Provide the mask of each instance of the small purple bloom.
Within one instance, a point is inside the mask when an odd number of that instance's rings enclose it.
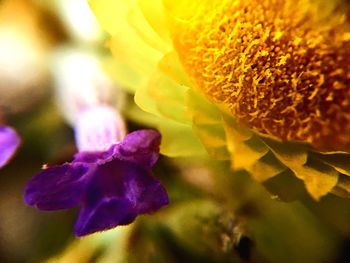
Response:
[[[131,223],[139,214],[154,212],[169,202],[166,191],[159,181],[153,177],[151,170],[158,157],[160,134],[153,130],[140,130],[128,134],[122,142],[112,145],[107,151],[91,152],[80,152],[76,154],[72,162],[57,166],[50,167],[33,177],[28,183],[25,190],[25,202],[31,206],[35,206],[41,210],[55,210],[71,208],[77,206],[81,208],[75,227],[75,235],[81,236]]]
[[[18,147],[20,143],[20,139],[17,133],[11,128],[7,126],[0,126],[0,168],[1,168],[7,164],[7,163],[11,158],[14,154]]]

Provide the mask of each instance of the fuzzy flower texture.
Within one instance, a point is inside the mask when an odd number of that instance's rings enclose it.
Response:
[[[25,190],[25,202],[31,206],[35,206],[41,210],[59,210],[80,206],[80,212],[74,229],[77,236],[82,236],[96,232],[131,223],[139,214],[150,213],[169,203],[167,194],[160,181],[153,177],[151,169],[157,161],[161,138],[159,132],[152,130],[141,130],[130,133],[122,141],[116,142],[123,136],[118,129],[118,125],[113,125],[116,121],[111,108],[106,106],[97,106],[84,112],[81,116],[75,128],[77,144],[79,150],[71,162],[47,168],[32,178],[28,183]]]

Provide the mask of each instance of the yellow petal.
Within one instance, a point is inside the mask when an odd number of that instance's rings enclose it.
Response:
[[[227,147],[231,155],[232,168],[236,170],[241,169],[247,168],[251,166],[262,157],[269,151],[268,147],[255,135],[249,130],[243,126],[239,125],[233,118],[223,114],[225,134],[226,132]]]
[[[205,125],[221,125],[222,123],[222,119],[220,111],[210,102],[199,93],[192,89],[190,89],[187,94],[186,105],[187,103],[189,114],[194,118],[196,118],[198,124]]]
[[[186,73],[185,73],[178,56],[173,50],[173,52],[169,52],[163,56],[161,60],[158,65],[159,70],[160,70],[169,77],[180,84],[180,85],[184,85],[190,87],[191,87],[191,84]]]
[[[115,59],[114,63],[110,63],[106,66],[108,71],[119,84],[125,87],[134,93],[138,87],[148,82],[148,77],[156,70],[158,62],[171,47],[170,43],[168,43],[158,35],[148,23],[138,5],[136,0],[117,1],[105,0],[99,1],[91,0],[90,4],[101,24],[112,36],[108,43],[109,46]]]
[[[151,97],[149,92],[148,89],[148,85],[143,83],[144,84],[140,85],[136,91],[134,99],[136,104],[145,112],[153,114],[155,119],[156,119],[161,116],[160,112],[159,112],[156,104],[152,97]]]
[[[166,17],[164,12],[165,12],[162,0],[138,0],[139,5],[146,19],[150,25],[154,30],[156,32],[162,37],[164,41],[169,42],[171,42],[167,25]]]
[[[338,181],[337,185],[336,186],[331,192],[341,197],[348,198],[350,198],[350,178],[346,176],[342,175],[340,175]]]
[[[132,31],[124,32],[122,38],[118,36],[112,38],[108,44],[115,59],[114,62],[109,65],[109,69],[117,83],[126,87],[134,93],[139,87],[147,84],[149,76],[155,71],[158,62],[164,54],[146,44],[136,33]]]
[[[145,5],[143,0],[138,0],[140,6],[131,10],[128,14],[127,20],[132,29],[148,44],[152,47],[164,53],[168,52],[172,48],[170,38],[164,38],[155,31],[155,28],[150,25],[148,20],[152,18],[147,13],[142,12],[150,8],[150,5],[152,5],[152,11],[154,12],[152,17],[157,17],[158,23],[159,23],[157,29],[163,28],[162,31],[166,30],[166,23],[165,18],[161,16],[162,6],[163,5],[159,6],[161,0],[148,0],[147,3],[148,7]],[[146,18],[145,15],[148,15]],[[142,7],[144,8],[142,11]],[[154,13],[157,12],[157,14]]]
[[[232,136],[227,136],[227,146],[231,154],[231,158],[232,168],[235,170],[243,169],[247,168],[251,166],[268,153],[269,149],[257,136],[253,136],[253,137],[246,141],[238,141],[231,137]]]
[[[262,138],[263,140],[270,149],[281,162],[288,167],[293,167],[300,166],[306,163],[308,154],[306,148],[300,144],[285,142],[282,143],[271,139],[266,138]]]
[[[180,84],[171,79],[160,71],[158,70],[152,75],[148,84],[145,89],[148,94],[155,104],[159,113],[163,116],[169,119],[177,121],[182,123],[186,123],[190,124],[190,117],[186,114],[187,110],[185,106],[185,94],[189,87]],[[138,104],[142,105],[142,101],[138,100]]]
[[[259,182],[263,182],[275,176],[288,169],[286,166],[285,166],[279,161],[276,158],[270,151],[269,153],[268,153],[258,160],[252,165],[251,166],[246,168],[247,171],[251,174],[253,178]]]
[[[323,196],[330,192],[337,183],[338,177],[338,172],[331,167],[319,161],[314,160],[310,158],[308,160],[308,152],[306,148],[302,144],[283,142],[285,143],[278,142],[268,139],[264,138],[265,143],[267,144],[276,157],[278,159],[285,165],[293,171],[296,177],[304,181],[306,188],[311,195],[314,199],[319,200]]]
[[[193,90],[189,90],[187,94],[187,104],[189,113],[192,117],[193,125],[193,130],[200,139],[202,143],[211,157],[218,160],[230,160],[230,155],[227,149],[226,144],[225,132],[222,125],[222,120],[221,115],[217,108],[199,94]]]
[[[317,153],[313,154],[318,158],[320,159],[327,164],[331,166],[339,172],[346,175],[350,176],[350,154],[341,153],[331,154],[315,154]]]
[[[164,8],[165,8],[167,13],[170,14],[171,18],[172,18],[179,22],[185,22],[191,19],[198,13],[201,6],[205,2],[209,2],[206,0],[193,0],[189,1],[185,0],[163,0]]]
[[[244,141],[248,140],[253,136],[253,132],[252,132],[247,128],[244,126],[237,123],[233,117],[224,114],[223,117],[223,119],[225,123],[225,128],[227,135],[228,136],[232,137],[235,140],[240,141]]]
[[[217,160],[228,160],[230,159],[230,155],[227,149],[226,144],[225,135],[221,127],[213,127],[212,125],[208,126],[198,124],[194,118],[193,123],[193,130],[195,133],[200,139],[207,151],[209,155],[213,158]]]
[[[131,104],[127,106],[127,110],[125,113],[129,119],[139,123],[146,126],[156,127],[162,134],[161,153],[167,156],[173,157],[190,156],[208,156],[203,146],[196,135],[193,133],[191,125],[183,124],[160,117],[154,116],[154,115],[141,110],[136,104]]]
[[[315,200],[319,200],[323,196],[330,192],[336,185],[338,181],[338,172],[332,168],[328,166],[321,163],[315,163],[311,162],[310,164],[308,161],[307,165],[293,167],[291,169],[299,179],[303,180],[307,190]]]
[[[102,63],[104,63],[102,65],[104,69],[107,73],[120,87],[126,91],[131,93],[135,93],[136,89],[139,87],[144,85],[145,80],[133,67],[126,64],[121,61],[116,60],[113,58],[106,58],[108,59],[103,59]]]
[[[133,31],[131,30],[126,32],[122,32],[123,37],[117,36],[112,37],[112,38],[108,44],[110,46],[112,53],[116,60],[118,62],[132,68],[139,78],[146,79],[153,73],[156,68],[159,61],[163,56],[163,53],[158,50],[153,48],[149,45]]]
[[[191,126],[186,125],[175,122],[165,122],[167,121],[161,123],[158,127],[162,135],[162,142],[160,152],[165,155],[172,157],[178,157],[182,156],[182,157],[198,155],[207,155],[207,154],[197,136],[195,136],[192,130]]]
[[[185,95],[188,89],[188,87],[176,81],[166,74],[159,66],[157,69],[148,76],[148,82],[138,87],[135,97],[135,101],[140,108],[150,113],[183,123],[190,124],[190,116],[187,114],[187,110],[185,106]],[[158,64],[167,69],[166,65],[169,63],[169,59],[172,55],[165,55]],[[174,67],[176,67],[176,61],[175,61]]]
[[[97,18],[99,22],[102,26],[109,34],[113,35],[120,30],[120,28],[124,26],[127,22],[127,16],[131,9],[135,8],[136,4],[136,0],[89,0],[90,6]]]

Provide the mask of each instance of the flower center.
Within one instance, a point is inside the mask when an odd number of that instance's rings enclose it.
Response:
[[[198,89],[205,93],[211,100],[227,109],[237,120],[260,133],[284,140],[293,140],[307,142],[318,150],[350,150],[350,24],[345,8],[335,1],[309,0],[226,0],[217,5],[202,5],[201,10],[190,19],[176,23],[173,34],[175,46],[185,69]]]

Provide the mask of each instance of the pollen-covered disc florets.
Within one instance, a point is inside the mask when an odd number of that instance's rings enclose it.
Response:
[[[174,42],[183,64],[196,86],[215,102],[227,108],[236,119],[258,132],[284,140],[309,142],[315,149],[329,151],[350,149],[350,27],[349,18],[344,7],[334,1],[308,0],[285,1],[275,0],[226,0],[213,8],[205,5],[201,6],[202,10],[193,14],[195,19],[188,18],[176,21],[174,28],[175,33]]]

